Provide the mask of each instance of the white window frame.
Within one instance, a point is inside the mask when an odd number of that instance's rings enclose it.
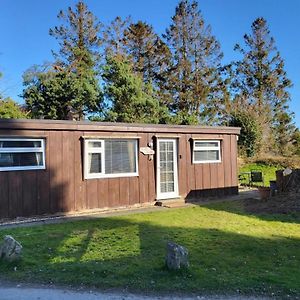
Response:
[[[221,141],[219,140],[210,140],[194,139],[193,142],[193,164],[197,164],[214,163],[219,163],[222,161],[221,154]],[[217,160],[195,160],[195,152],[198,151],[207,151],[210,150],[217,150],[219,153],[219,159]],[[213,142],[219,144],[215,147],[216,146],[207,147],[209,146],[196,146],[196,142],[201,142],[205,143],[209,142]]]
[[[28,141],[39,142],[41,143],[41,147],[37,147],[27,148],[16,147],[6,148],[0,148],[0,153],[42,153],[42,165],[38,166],[18,166],[4,167],[0,167],[0,171],[14,171],[33,170],[37,170],[46,169],[45,158],[45,140],[40,138],[23,138],[19,137],[21,138],[0,138],[0,142],[5,141]]]
[[[85,139],[84,142],[84,178],[87,179],[108,178],[131,177],[139,176],[138,167],[138,139],[134,139],[130,138],[129,139],[123,138],[109,138],[105,139]],[[125,141],[132,140],[136,141],[135,150],[135,168],[136,172],[124,173],[105,174],[105,143],[106,139],[108,141]],[[102,157],[101,166],[101,173],[89,173],[88,168],[88,159],[89,153],[101,153],[101,159]],[[102,147],[101,148],[89,147],[88,144],[90,142],[101,142]]]

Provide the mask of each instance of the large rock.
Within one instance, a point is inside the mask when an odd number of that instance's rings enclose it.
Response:
[[[10,261],[15,261],[21,258],[22,250],[22,245],[11,236],[10,235],[6,235],[4,238],[4,242],[0,247],[0,258],[12,262]]]
[[[177,270],[183,268],[187,268],[189,267],[188,256],[188,250],[184,247],[175,243],[171,242],[168,242],[167,245],[166,264],[167,267],[172,270]]]

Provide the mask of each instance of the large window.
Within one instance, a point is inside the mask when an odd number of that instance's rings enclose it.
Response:
[[[138,176],[138,171],[137,146],[138,144],[136,139],[91,139],[85,139],[85,178],[93,178],[116,177]]]
[[[24,170],[45,169],[45,154],[44,139],[8,138],[0,138],[0,171],[11,171]]]
[[[220,140],[194,140],[193,143],[193,163],[210,163],[221,162]]]

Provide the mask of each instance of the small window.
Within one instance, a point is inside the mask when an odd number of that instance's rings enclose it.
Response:
[[[85,178],[96,178],[121,177],[138,176],[137,140],[115,139],[107,139],[103,140],[85,140]]]
[[[34,139],[12,138],[0,138],[0,171],[11,171],[24,170],[45,169],[45,162],[44,139]]]
[[[221,160],[220,141],[216,140],[194,140],[193,147],[193,163],[208,163],[221,162]]]

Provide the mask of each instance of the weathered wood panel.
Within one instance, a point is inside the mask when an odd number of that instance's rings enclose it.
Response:
[[[130,198],[130,205],[137,204],[138,204],[140,200],[139,199],[139,178],[137,177],[129,177],[129,184],[130,194],[129,192]]]
[[[226,135],[223,141],[223,147],[224,151],[223,155],[224,167],[224,183],[225,187],[229,187],[232,186],[232,182],[231,165],[231,159],[232,161],[231,152],[231,140],[229,134],[227,137]]]
[[[187,150],[186,143],[187,143],[186,139],[186,135],[180,135],[178,139],[178,166],[179,164],[178,171],[179,189],[179,193],[182,197],[186,197],[187,193],[187,184],[186,180],[187,166],[186,162]]]
[[[191,191],[191,190],[193,191],[197,190],[195,175],[195,164],[192,163],[192,141],[191,139],[192,135],[186,135],[186,141],[187,160],[186,164],[187,168],[187,174],[188,190]]]
[[[107,178],[100,180],[98,180],[98,199],[99,207],[102,208],[106,208],[110,206],[109,195],[109,179],[105,179]]]
[[[0,217],[11,217],[68,211],[130,205],[152,201],[156,198],[156,166],[155,155],[153,160],[149,160],[147,155],[139,154],[139,176],[131,177],[92,179],[85,180],[83,176],[83,143],[82,136],[123,137],[139,137],[139,147],[146,147],[148,142],[155,141],[155,136],[177,138],[178,144],[178,168],[179,190],[180,196],[185,197],[191,195],[198,197],[210,195],[226,188],[228,192],[235,190],[237,185],[236,140],[236,129],[228,129],[224,128],[219,131],[215,128],[190,127],[136,126],[111,125],[83,124],[77,126],[74,122],[56,122],[54,127],[48,124],[54,124],[48,121],[41,124],[34,122],[18,122],[9,128],[1,125],[6,124],[0,122],[0,136],[9,136],[44,137],[46,141],[46,170],[10,172],[0,172]],[[214,164],[192,164],[192,143],[191,138],[220,139],[222,147],[222,162]]]
[[[223,189],[225,185],[225,181],[224,164],[224,144],[222,140],[221,145],[221,163],[218,163],[217,166],[217,170],[218,184],[218,188]]]
[[[36,190],[37,196],[37,213],[38,215],[47,214],[51,211],[50,206],[50,182],[49,159],[50,155],[49,150],[49,133],[44,131],[43,135],[45,138],[45,158],[46,168],[45,170],[41,170],[36,172],[37,176],[37,192]]]
[[[8,176],[8,180],[9,200],[9,215],[10,217],[14,217],[23,216],[23,206],[22,191],[23,185],[22,178],[23,180],[22,172],[7,172]]]
[[[139,134],[140,139],[139,140],[138,156],[139,170],[139,202],[142,203],[148,202],[148,168],[147,170],[148,164],[148,155],[146,155],[142,154],[139,150],[140,147],[146,147],[147,145],[147,134]]]
[[[83,134],[83,132],[79,131],[78,132],[74,132],[73,136],[74,150],[74,160],[73,164],[74,182],[74,207],[75,211],[79,211],[82,210],[87,209],[86,192],[86,181],[84,180],[83,169],[83,154],[84,150],[83,147],[83,143],[81,137]]]
[[[203,187],[201,187],[205,190],[210,189],[211,187],[211,177],[210,170],[211,164],[202,164],[203,170]]]
[[[109,204],[110,202],[112,207],[115,207],[123,205],[121,202],[120,197],[120,179],[118,178],[110,178],[109,181],[109,197],[108,195],[109,202]]]
[[[98,198],[98,179],[88,179],[90,180],[86,180],[86,201],[87,203],[86,208],[89,209],[94,209],[99,207]]]
[[[37,213],[37,172],[33,171],[22,171],[22,186],[23,184],[22,193],[22,201],[23,205],[22,209],[23,209],[22,215],[27,216],[29,216],[33,214],[36,215]]]
[[[62,202],[62,211],[73,211],[75,210],[74,179],[74,165],[75,161],[74,152],[74,143],[73,132],[62,131],[62,136],[63,140],[62,145],[62,151],[63,173],[64,185],[63,190],[64,190]]]
[[[231,135],[231,172],[231,184],[232,186],[236,186],[238,185],[238,181],[237,172],[238,172],[237,167],[237,139],[235,135]]]
[[[49,153],[48,164],[49,162],[48,170],[50,173],[50,178],[49,182],[50,186],[50,207],[51,213],[61,212],[63,207],[62,203],[63,195],[64,181],[63,174],[63,170],[64,166],[62,158],[62,132],[50,131],[49,134]]]
[[[10,200],[9,197],[9,190],[8,177],[8,173],[6,172],[1,172],[0,175],[0,218],[7,218],[10,216],[9,211]]]
[[[125,177],[121,177],[119,182],[120,186],[120,201],[121,205],[125,205],[126,206],[130,205],[130,194],[129,179]],[[109,202],[107,202],[107,206],[109,206]],[[108,191],[107,192],[108,194]]]
[[[219,163],[211,163],[210,166],[210,187],[211,189],[215,189],[219,187],[218,180],[218,167]]]

